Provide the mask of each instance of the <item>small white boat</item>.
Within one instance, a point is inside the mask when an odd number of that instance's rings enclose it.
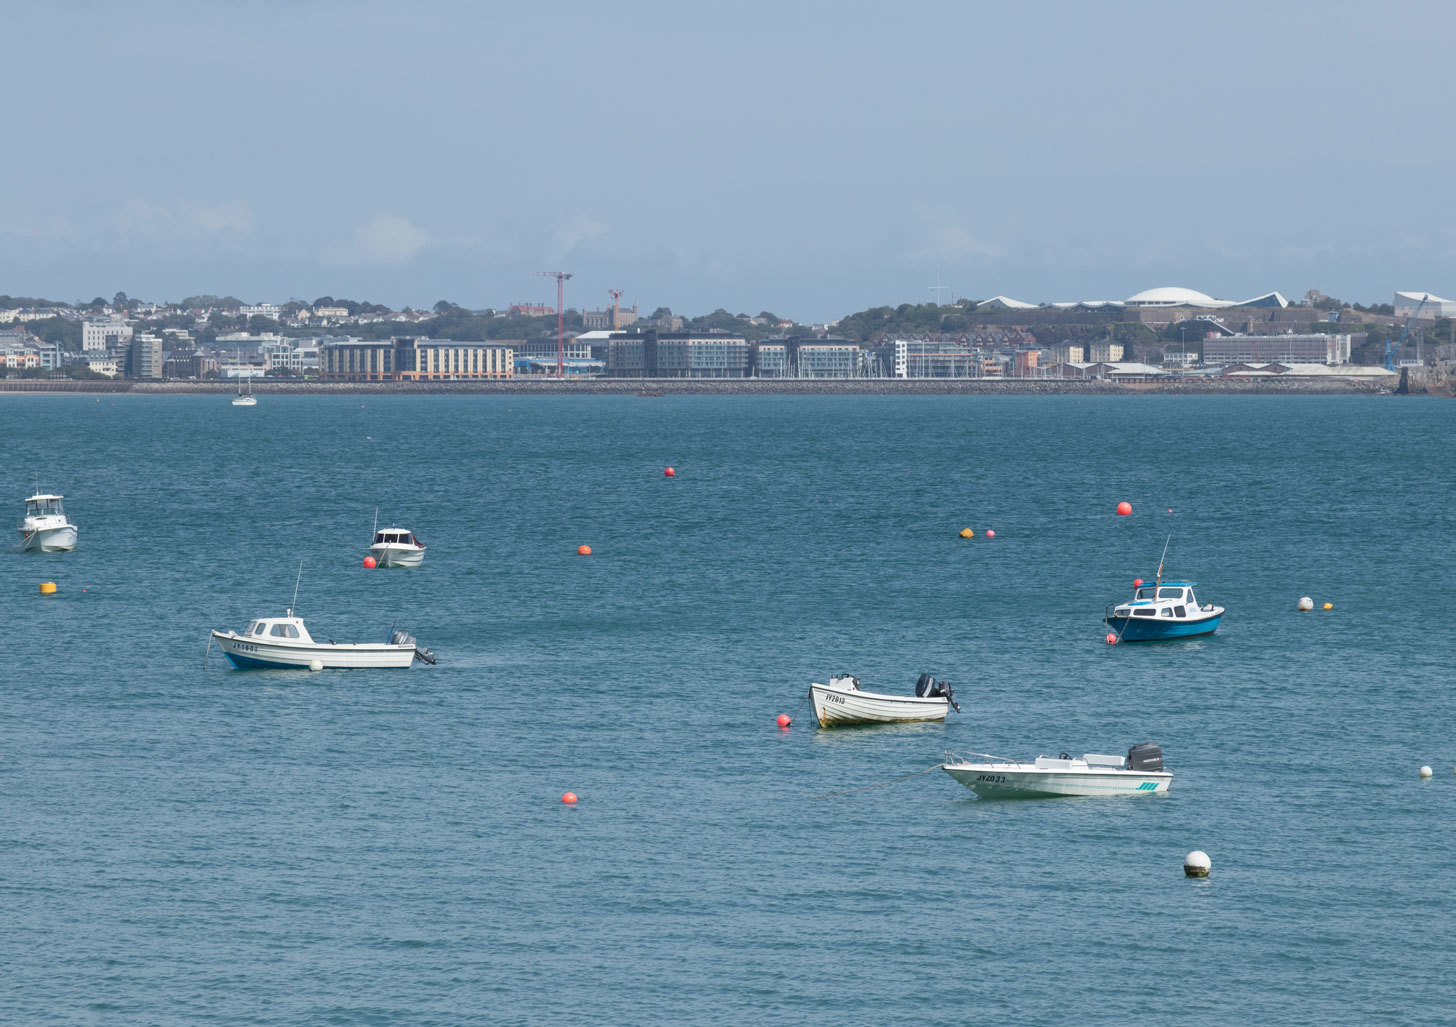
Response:
[[[52,552],[75,550],[78,540],[78,527],[68,520],[63,508],[63,496],[38,493],[26,499],[26,511],[18,526],[21,537],[20,550],[32,552]]]
[[[393,631],[389,643],[322,643],[314,641],[299,617],[290,608],[283,617],[261,618],[251,621],[242,632],[211,631],[211,639],[215,640],[233,667],[240,670],[259,669],[314,669],[409,668],[415,659],[432,664],[436,661],[432,652],[417,646],[416,638],[403,631]]]
[[[811,683],[809,695],[820,728],[855,725],[933,721],[944,721],[950,708],[960,711],[949,682],[938,681],[929,675],[921,674],[914,697],[874,693],[861,690],[858,677],[844,674],[830,677],[829,684]]]
[[[257,397],[251,393],[250,378],[244,377],[240,382],[237,395],[231,400],[232,406],[245,407],[257,406]],[[235,356],[235,364],[239,357]]]
[[[368,551],[376,561],[377,566],[387,568],[399,567],[404,568],[412,568],[421,566],[424,557],[426,546],[415,537],[408,529],[392,528],[376,531]]]
[[[983,762],[973,762],[948,752],[941,769],[982,798],[1023,798],[1152,794],[1168,791],[1173,774],[1163,769],[1161,747],[1154,743],[1141,743],[1131,747],[1127,757],[1088,753],[1076,759],[1065,752],[1056,757],[1039,756],[1030,764],[980,753],[969,754],[984,758]]]

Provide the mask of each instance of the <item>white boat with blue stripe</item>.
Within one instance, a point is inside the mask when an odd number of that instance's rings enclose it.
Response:
[[[1135,585],[1133,598],[1126,602],[1110,605],[1105,612],[1104,620],[1120,641],[1145,641],[1190,638],[1210,634],[1216,630],[1225,611],[1223,607],[1199,604],[1194,592],[1197,581],[1169,581],[1159,583]]]
[[[1030,763],[979,753],[968,754],[980,759],[973,760],[948,752],[940,769],[982,798],[1021,798],[1086,797],[1120,795],[1148,795],[1168,791],[1174,774],[1163,769],[1161,747],[1154,743],[1141,743],[1131,747],[1127,757],[1089,753],[1077,758],[1063,752],[1056,757],[1040,756]]]
[[[241,670],[268,669],[319,670],[329,669],[409,668],[416,659],[432,664],[436,661],[430,650],[418,647],[414,637],[402,631],[392,631],[390,641],[379,643],[355,643],[315,642],[302,621],[289,609],[285,616],[255,619],[241,632],[212,630],[211,635],[234,668]]]

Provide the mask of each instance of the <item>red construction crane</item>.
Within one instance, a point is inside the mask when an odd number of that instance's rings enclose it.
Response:
[[[608,291],[613,300],[611,323],[610,327],[612,331],[616,331],[619,327],[618,323],[619,319],[619,304],[620,298],[623,294],[623,290],[617,289],[609,289]]]
[[[564,291],[564,281],[573,277],[572,273],[553,271],[536,272],[536,276],[553,277],[557,280],[558,292],[557,306],[558,322],[558,377],[564,378],[564,309],[563,305]]]

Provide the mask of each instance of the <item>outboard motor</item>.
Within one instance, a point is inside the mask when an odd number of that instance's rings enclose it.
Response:
[[[960,712],[960,708],[953,698],[953,691],[949,682],[942,680],[938,681],[928,674],[921,674],[917,682],[916,693],[918,697],[945,698],[956,712]]]
[[[1151,742],[1134,744],[1128,751],[1128,769],[1143,772],[1161,772],[1163,768],[1162,754],[1160,745]]]
[[[392,632],[390,640],[392,644],[408,644],[414,646],[414,658],[432,666],[436,663],[436,658],[432,651],[418,645],[417,640],[413,635],[401,629],[397,629]]]

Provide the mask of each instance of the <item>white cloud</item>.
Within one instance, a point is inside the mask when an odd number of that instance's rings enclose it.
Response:
[[[185,200],[172,207],[152,203],[140,197],[134,197],[126,203],[118,213],[115,222],[118,232],[124,236],[165,237],[187,237],[210,236],[229,231],[239,235],[252,233],[255,223],[254,215],[247,204],[238,200],[225,201],[211,206]]]
[[[252,233],[256,219],[247,204],[240,201],[227,201],[211,207],[184,201],[180,207],[181,214],[188,223],[206,232],[212,233],[231,231],[243,234]]]
[[[967,263],[982,264],[1005,257],[1002,248],[977,236],[962,226],[954,224],[938,224],[927,231],[917,240],[919,244],[899,255],[899,259],[906,263],[941,262],[951,264]]]
[[[350,262],[396,264],[406,262],[432,241],[428,232],[411,224],[407,219],[394,215],[381,213],[375,215],[371,220],[355,229]]]
[[[558,223],[553,230],[552,238],[555,256],[560,257],[566,256],[583,243],[594,240],[607,232],[610,226],[583,214],[579,214],[563,223]]]

